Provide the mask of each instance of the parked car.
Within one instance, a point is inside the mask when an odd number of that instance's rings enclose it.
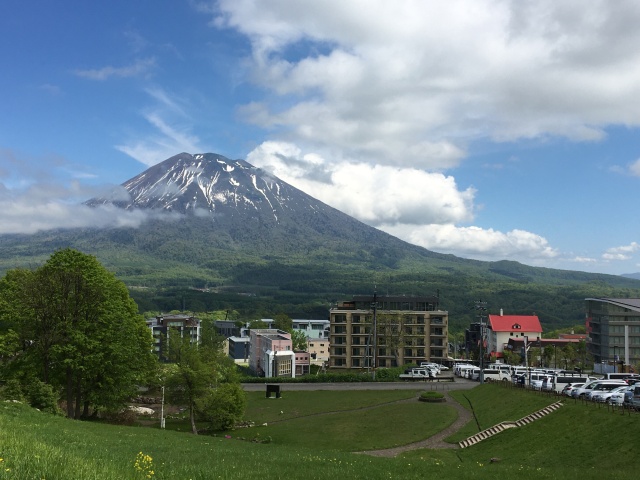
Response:
[[[531,388],[538,390],[542,390],[544,386],[548,390],[548,384],[552,381],[552,377],[548,375],[542,375],[537,373],[531,375]]]
[[[568,396],[572,396],[572,391],[583,386],[585,384],[582,382],[578,382],[574,383],[570,383],[566,385],[563,389],[561,393],[564,395]]]
[[[631,407],[636,409],[640,409],[640,384],[634,384],[631,389],[630,392],[631,392],[630,399],[630,405]]]
[[[587,382],[582,386],[571,391],[571,396],[574,398],[580,398],[593,388],[594,385],[601,381],[602,380],[593,380],[589,382]]]
[[[622,385],[609,390],[597,390],[595,389],[590,392],[590,400],[597,402],[604,403],[608,401],[614,393],[619,393],[624,391],[629,387],[626,385]]]
[[[628,387],[623,387],[618,391],[612,392],[611,396],[607,399],[607,403],[611,405],[616,405],[620,406],[624,404],[625,396],[627,392],[632,392],[634,386],[626,386]]]
[[[592,396],[596,393],[601,392],[608,392],[620,386],[628,386],[624,380],[601,380],[596,382],[593,386],[585,391],[583,395],[587,400],[592,400]]]

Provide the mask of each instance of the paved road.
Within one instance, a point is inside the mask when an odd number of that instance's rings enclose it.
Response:
[[[343,391],[358,390],[426,390],[445,391],[467,389],[473,388],[479,384],[478,382],[456,378],[454,382],[430,382],[426,381],[398,382],[359,382],[349,383],[345,382],[329,383],[279,383],[281,391],[304,391],[327,390]],[[245,391],[266,391],[265,384],[257,383],[242,384]],[[275,380],[269,384],[279,384]]]

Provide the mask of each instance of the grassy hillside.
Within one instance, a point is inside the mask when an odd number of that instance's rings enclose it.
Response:
[[[376,479],[389,478],[488,479],[516,475],[521,479],[592,478],[634,478],[640,465],[633,448],[640,443],[640,413],[631,415],[569,401],[557,411],[524,427],[509,430],[467,449],[416,450],[395,458],[382,458],[350,453],[371,447],[384,448],[400,442],[412,442],[414,435],[423,438],[450,423],[450,406],[406,400],[408,392],[352,392],[285,392],[282,399],[265,399],[263,395],[251,394],[248,416],[260,426],[219,434],[215,437],[141,427],[124,427],[74,421],[41,413],[18,404],[5,403],[0,406],[0,478],[29,479],[128,479],[145,478],[170,479],[331,478]],[[491,384],[454,393],[472,408],[477,421],[472,422],[469,432],[506,420],[515,420],[556,399]],[[265,439],[270,437],[271,443],[252,443],[255,437]]]

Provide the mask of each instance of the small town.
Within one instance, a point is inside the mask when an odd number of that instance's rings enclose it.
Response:
[[[518,476],[518,480],[634,478],[640,467],[635,447],[640,444],[640,223],[635,220],[640,199],[640,2],[629,0],[200,0],[103,2],[4,0],[0,9],[0,106],[0,462],[0,480],[284,480],[478,480]]]

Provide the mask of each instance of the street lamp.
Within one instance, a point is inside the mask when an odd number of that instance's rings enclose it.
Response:
[[[616,353],[618,346],[616,345],[613,346],[614,354],[614,360],[613,358],[614,364],[614,373],[617,373],[617,367],[618,357]]]

